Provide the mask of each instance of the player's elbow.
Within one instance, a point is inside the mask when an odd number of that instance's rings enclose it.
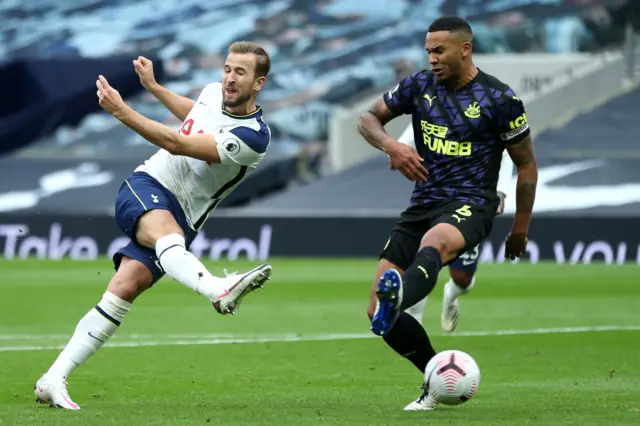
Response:
[[[187,155],[187,150],[189,143],[187,136],[176,133],[171,135],[171,137],[165,141],[164,145],[164,149],[173,155]]]
[[[172,142],[170,142],[165,145],[164,149],[170,153],[172,155],[181,155],[183,154],[183,150],[181,144]]]
[[[537,162],[535,158],[532,158],[531,161],[521,164],[517,164],[518,175],[525,177],[529,179],[537,179],[538,171]]]
[[[366,136],[367,122],[369,122],[372,118],[375,119],[375,118],[372,113],[367,111],[359,117],[358,121],[356,126],[358,131],[362,136]]]

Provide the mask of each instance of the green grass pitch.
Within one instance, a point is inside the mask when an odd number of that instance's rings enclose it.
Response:
[[[220,316],[199,296],[167,277],[139,299],[114,338],[85,365],[76,370],[69,380],[69,392],[82,409],[79,413],[56,410],[34,403],[32,390],[36,379],[50,365],[84,313],[97,303],[113,270],[107,259],[94,262],[0,261],[0,424],[155,425],[231,424],[236,425],[396,425],[400,424],[523,425],[640,425],[640,285],[637,266],[562,266],[550,264],[480,265],[475,291],[461,300],[461,318],[456,335],[443,335],[439,325],[442,284],[449,276],[444,269],[438,286],[430,298],[424,322],[437,350],[458,349],[469,352],[478,362],[482,375],[478,395],[463,406],[439,407],[435,412],[404,413],[401,408],[419,395],[422,375],[369,331],[366,315],[367,300],[376,264],[376,260],[273,260],[273,278],[263,289],[247,297],[236,316]],[[255,264],[218,262],[209,265],[213,273],[248,269]]]

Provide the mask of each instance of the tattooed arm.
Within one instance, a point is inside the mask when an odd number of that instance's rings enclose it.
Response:
[[[361,116],[358,122],[357,127],[359,132],[368,143],[374,147],[386,153],[389,146],[398,142],[387,133],[384,126],[399,115],[393,113],[387,106],[382,97],[372,105],[370,109]]]
[[[512,230],[511,234],[527,235],[528,231],[535,199],[536,190],[538,175],[538,170],[531,135],[528,135],[523,141],[513,144],[507,146],[507,150],[518,171],[516,191],[516,211]]]
[[[418,181],[422,182],[426,181],[428,173],[423,164],[423,160],[415,149],[399,142],[385,131],[384,125],[399,115],[392,112],[385,102],[384,98],[380,98],[369,110],[360,117],[357,126],[359,132],[368,143],[374,147],[384,152],[389,156],[391,168],[400,172],[411,181]]]

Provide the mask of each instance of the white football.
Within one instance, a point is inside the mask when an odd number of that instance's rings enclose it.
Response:
[[[464,403],[473,397],[476,393],[478,389],[480,381],[480,371],[478,366],[474,359],[467,353],[457,350],[448,350],[439,353],[430,360],[425,369],[425,384],[428,390],[428,394],[438,402],[447,405],[456,405]]]

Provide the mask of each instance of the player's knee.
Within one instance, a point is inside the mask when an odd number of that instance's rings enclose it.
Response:
[[[155,249],[156,242],[161,238],[170,234],[175,234],[184,235],[182,230],[171,212],[167,210],[155,209],[147,212],[139,218],[136,230],[136,238],[138,243],[148,248]]]
[[[466,288],[470,286],[473,280],[474,274],[473,272],[468,272],[454,269],[450,269],[450,275],[452,280],[457,286],[462,288]]]
[[[120,298],[128,302],[132,302],[143,292],[152,286],[153,280],[153,275],[146,266],[139,262],[124,256],[118,270],[109,283],[107,290]]]
[[[448,257],[449,249],[450,251],[450,246],[446,240],[437,238],[425,238],[422,242],[420,249],[428,247],[434,248],[439,254],[442,261],[445,262]]]
[[[421,242],[421,248],[428,247],[434,247],[439,253],[443,262],[447,263],[456,257],[459,251],[463,249],[465,245],[465,241],[463,236],[459,230],[451,225],[447,224],[439,224],[426,233]]]

